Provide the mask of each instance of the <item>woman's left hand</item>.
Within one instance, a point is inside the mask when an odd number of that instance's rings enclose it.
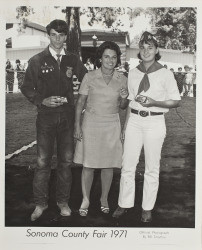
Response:
[[[147,97],[147,101],[144,103],[139,103],[144,107],[151,107],[155,106],[156,101],[153,99],[149,97]]]
[[[123,99],[127,98],[128,94],[128,90],[125,88],[121,88],[120,93],[120,97]]]

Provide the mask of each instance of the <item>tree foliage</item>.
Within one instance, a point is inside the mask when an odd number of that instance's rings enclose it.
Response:
[[[69,50],[80,55],[81,47],[81,39],[80,16],[85,14],[88,19],[89,26],[99,23],[103,25],[105,29],[109,29],[112,31],[120,31],[124,25],[120,17],[125,14],[127,14],[132,28],[134,19],[141,14],[148,15],[151,17],[151,25],[155,31],[160,43],[160,47],[165,48],[184,50],[193,52],[196,48],[196,19],[197,9],[189,7],[187,8],[183,7],[173,8],[169,7],[165,8],[148,8],[144,9],[142,8],[100,7],[88,7],[84,8],[78,7],[67,7],[62,11],[66,16],[66,20],[69,32],[67,40],[67,46]],[[26,26],[27,20],[29,15],[34,13],[33,8],[29,6],[20,6],[16,8],[17,14],[17,18],[20,20],[19,31],[23,31]]]
[[[34,14],[34,11],[32,7],[30,6],[20,6],[16,8],[17,15],[16,18],[20,20],[19,27],[18,31],[20,32],[24,32],[24,30],[26,27],[28,19],[28,17],[30,14]]]
[[[119,16],[125,14],[125,8],[117,7],[119,8],[105,7],[89,7],[87,8],[83,8],[81,12],[81,15],[85,14],[89,19],[88,23],[90,27],[91,26],[92,26],[96,23],[102,23],[107,29],[112,28],[112,30],[118,29],[118,27],[123,25],[119,19]]]
[[[185,50],[192,52],[195,50],[196,38],[196,8],[187,8],[181,7],[179,8],[156,8],[150,9],[152,16],[152,20],[157,30],[156,34],[159,38],[160,43],[160,47],[174,49]]]
[[[133,9],[129,7],[125,8],[121,7],[87,7],[89,8],[85,8],[81,9],[81,15],[85,14],[89,19],[88,23],[90,27],[91,26],[98,23],[104,25],[105,28],[111,30],[112,32],[115,31],[122,31],[122,27],[126,24],[121,20],[121,16],[127,14],[128,18],[131,22],[131,26],[134,19],[142,13],[143,13],[143,8],[137,8]]]
[[[80,17],[82,15],[86,15],[88,19],[88,22],[89,26],[93,26],[96,23],[100,23],[104,24],[105,27],[112,30],[117,30],[119,25],[120,27],[122,24],[118,19],[117,21],[118,16],[125,13],[125,9],[123,8],[113,8],[103,7],[105,8],[95,7],[82,8],[76,7],[67,7],[61,11],[66,14],[66,20],[68,28],[68,35],[66,43],[68,50],[71,52],[81,55],[81,38]]]

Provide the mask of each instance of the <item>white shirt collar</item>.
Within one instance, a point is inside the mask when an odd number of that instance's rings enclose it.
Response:
[[[52,56],[57,60],[57,56],[55,55],[58,53],[49,46],[49,50]],[[66,55],[65,52],[64,48],[63,48],[60,53],[60,55]],[[61,56],[60,59],[61,61]]]

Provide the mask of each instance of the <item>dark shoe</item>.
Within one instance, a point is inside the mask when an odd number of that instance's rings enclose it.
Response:
[[[124,215],[128,210],[127,208],[123,208],[119,206],[118,206],[114,213],[113,212],[112,217],[117,218],[118,218]]]
[[[60,214],[63,216],[70,216],[71,214],[71,210],[68,205],[67,203],[57,203],[57,205],[61,211]]]
[[[151,222],[152,220],[152,210],[142,210],[142,214],[141,221],[147,223]]]
[[[34,211],[31,216],[31,221],[34,221],[38,219],[48,207],[48,205],[44,206],[40,205],[37,205]]]

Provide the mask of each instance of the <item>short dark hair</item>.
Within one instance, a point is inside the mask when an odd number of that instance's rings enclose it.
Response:
[[[98,48],[96,52],[96,59],[95,64],[99,69],[101,66],[101,64],[100,59],[101,59],[103,54],[106,49],[114,50],[116,52],[117,56],[117,63],[115,67],[117,67],[120,63],[121,65],[121,52],[120,47],[114,42],[110,41],[106,41],[102,43]]]
[[[20,60],[18,59],[16,59],[16,63],[20,63]]]
[[[46,28],[48,35],[50,35],[50,30],[53,29],[57,31],[58,33],[62,33],[67,34],[68,30],[67,25],[67,23],[63,20],[56,19],[54,20],[47,25]]]
[[[144,43],[148,44],[152,44],[157,48],[158,48],[158,44],[156,42],[150,41],[144,41],[143,39],[143,41],[139,43],[139,47],[140,46]],[[155,61],[156,61],[160,60],[161,56],[159,52],[155,55]],[[137,54],[139,55],[137,55],[140,60],[142,60],[140,53]]]

